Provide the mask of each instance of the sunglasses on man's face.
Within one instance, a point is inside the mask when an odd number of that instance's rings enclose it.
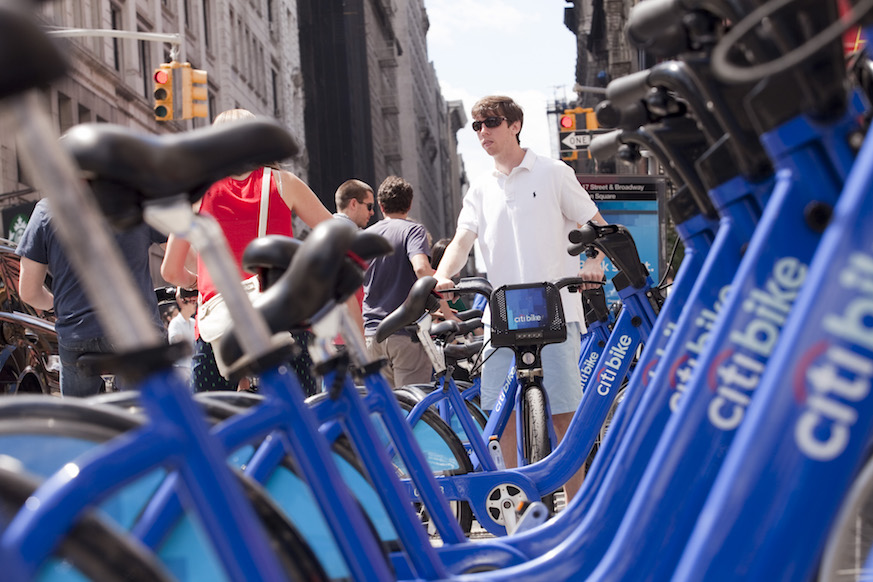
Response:
[[[369,211],[373,211],[374,205],[374,203],[370,202],[372,203],[366,203],[367,210]]]
[[[507,120],[507,118],[502,116],[490,116],[480,121],[473,121],[472,126],[473,130],[478,133],[482,128],[483,125],[488,128],[491,129],[495,128],[501,125],[503,121]]]

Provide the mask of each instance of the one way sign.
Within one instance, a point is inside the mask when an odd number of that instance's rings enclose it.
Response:
[[[560,142],[572,150],[587,148],[590,144],[592,138],[589,133],[578,133],[574,132],[564,136]]]

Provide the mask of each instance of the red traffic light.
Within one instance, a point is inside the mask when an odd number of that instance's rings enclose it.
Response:
[[[161,84],[166,84],[168,81],[170,76],[168,71],[162,70],[157,70],[154,75],[154,79],[156,83]]]
[[[568,129],[574,127],[575,123],[574,117],[571,115],[563,115],[560,120],[561,127]]]

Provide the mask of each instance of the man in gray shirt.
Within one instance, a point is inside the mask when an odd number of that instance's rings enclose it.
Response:
[[[380,344],[375,341],[376,328],[383,319],[403,303],[416,279],[433,274],[429,259],[429,246],[427,232],[423,225],[408,219],[413,197],[413,188],[408,182],[397,176],[390,176],[380,185],[377,196],[380,207],[385,218],[366,229],[382,236],[394,246],[394,254],[373,260],[367,270],[365,277],[363,311],[365,334],[369,355],[375,359],[384,358],[388,363],[383,371],[392,387],[430,382],[432,374],[432,365],[420,343],[413,342],[411,337],[405,330],[395,333]]]

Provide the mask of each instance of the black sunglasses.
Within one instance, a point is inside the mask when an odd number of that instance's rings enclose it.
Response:
[[[372,211],[374,207],[374,203],[366,203],[366,206],[368,211]]]
[[[497,127],[501,125],[504,120],[507,120],[507,118],[502,116],[490,116],[481,121],[473,121],[472,126],[473,130],[478,133],[481,129],[483,125],[488,128],[492,129]]]

